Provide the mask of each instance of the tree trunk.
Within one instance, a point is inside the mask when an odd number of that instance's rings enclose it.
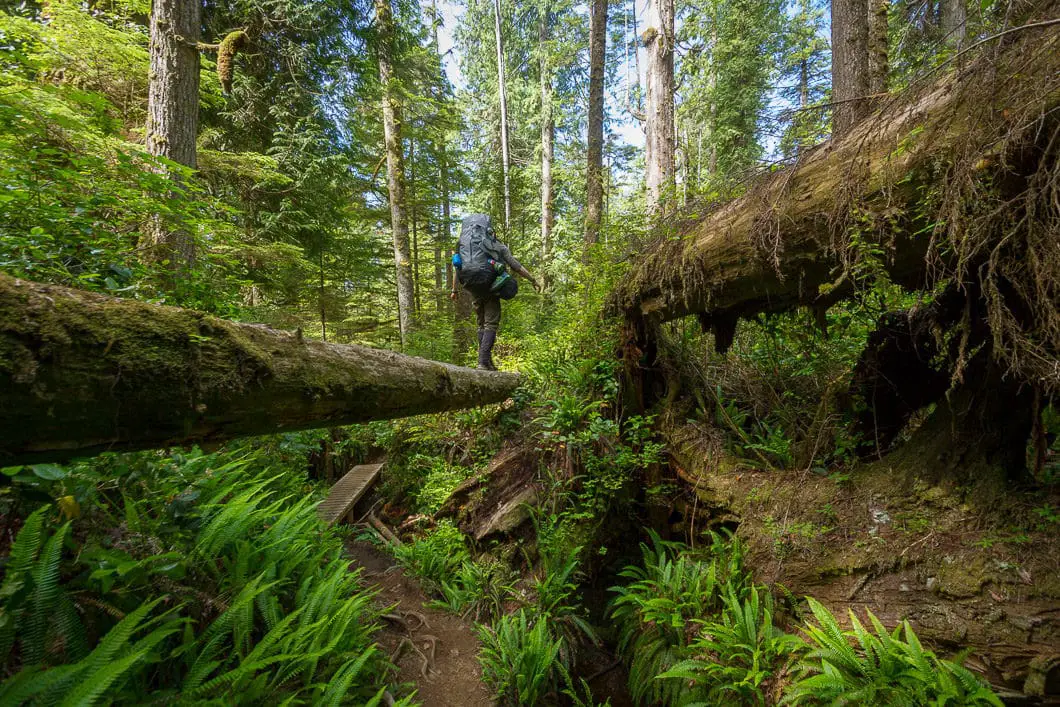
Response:
[[[434,287],[435,301],[434,305],[435,313],[441,313],[445,308],[446,291],[445,288],[445,279],[446,265],[441,235],[440,224],[435,222],[431,239],[433,244],[434,282]]]
[[[831,17],[832,63],[833,136],[840,137],[850,131],[851,127],[868,113],[868,104],[864,98],[870,94],[869,45],[869,3],[865,0],[833,0]],[[879,0],[871,0],[874,4]]]
[[[318,255],[319,280],[318,285],[318,293],[320,320],[322,329],[321,336],[322,341],[327,341],[327,322],[326,311],[325,288],[324,254],[322,246]]]
[[[868,33],[869,69],[868,94],[884,94],[887,90],[889,68],[888,57],[888,13],[890,0],[868,0]],[[869,107],[877,102],[869,102]]]
[[[518,384],[518,375],[477,371],[371,348],[303,340],[301,334],[274,330],[260,325],[234,323],[193,311],[127,300],[0,276],[0,430],[0,466],[59,460],[111,450],[129,450],[225,440],[240,437],[458,409],[504,400]]]
[[[940,22],[944,36],[944,41],[949,45],[959,49],[963,45],[966,34],[967,12],[964,0],[942,0],[940,11]]]
[[[196,168],[196,144],[198,127],[200,58],[197,43],[200,37],[201,3],[194,0],[156,0],[152,6],[150,36],[150,59],[147,118],[145,131],[146,147],[150,154],[168,159],[192,169]],[[196,259],[193,235],[182,229],[174,229],[156,217],[148,227],[148,237],[152,245],[150,256],[155,261],[169,261],[171,270],[175,272],[192,268]]]
[[[674,174],[674,0],[651,0],[646,29],[642,36],[648,53],[646,73],[646,143],[645,147],[647,204],[648,214],[657,215],[664,211],[664,201],[672,198]]]
[[[840,278],[843,267],[836,249],[852,209],[862,218],[878,213],[886,228],[878,236],[888,253],[883,263],[896,281],[913,286],[924,284],[925,254],[932,240],[926,226],[949,217],[925,212],[924,192],[942,189],[950,175],[938,165],[952,164],[958,154],[962,163],[976,165],[971,177],[998,190],[998,199],[1017,199],[996,217],[1000,219],[1038,201],[1027,189],[1026,177],[1045,165],[1054,165],[1056,145],[1047,139],[1057,127],[1060,98],[1060,37],[1048,28],[1022,31],[998,56],[982,57],[981,64],[923,87],[906,101],[890,104],[879,116],[856,127],[848,134],[805,152],[799,163],[767,177],[740,197],[683,226],[675,238],[661,240],[640,257],[636,268],[612,292],[611,309],[633,319],[664,321],[703,312],[707,323],[832,300],[853,290],[849,279]]]
[[[416,158],[415,139],[410,139],[409,145],[410,149],[409,170],[410,179],[409,202],[409,211],[411,223],[412,272],[414,303],[414,311],[418,317],[422,312],[422,308],[420,268],[421,260],[419,250],[418,215],[418,205],[416,179]]]
[[[587,247],[597,243],[602,218],[603,202],[603,135],[604,113],[604,76],[608,4],[607,0],[590,0],[590,60],[586,180],[587,198],[584,240]]]
[[[507,235],[511,226],[510,166],[507,102],[506,74],[502,32],[500,0],[494,0],[495,30],[499,98],[500,106],[500,137],[502,157],[504,210],[505,222],[505,234]]]
[[[539,29],[541,121],[541,227],[542,285],[547,287],[549,280],[549,266],[551,254],[551,236],[554,225],[552,168],[554,153],[554,140],[555,126],[552,103],[553,99],[549,38],[549,0],[544,0],[540,8]]]
[[[414,295],[411,258],[405,207],[404,163],[402,150],[400,106],[396,88],[393,82],[393,18],[390,0],[375,0],[379,37],[378,56],[382,97],[382,108],[388,179],[388,184],[396,275],[399,331],[402,347],[406,345],[411,323],[414,306]]]
[[[447,292],[451,291],[455,281],[455,274],[451,259],[453,254],[453,243],[451,233],[451,208],[449,188],[449,173],[446,154],[442,151],[440,171],[442,198],[442,219],[441,232],[445,246],[444,251],[446,256],[445,269],[445,286]]]
[[[467,290],[458,286],[456,290],[457,294],[454,304],[454,324],[452,341],[453,345],[453,360],[459,363],[463,362],[475,338],[476,327],[472,320],[473,301]]]
[[[438,148],[439,171],[441,195],[442,222],[436,232],[436,257],[444,256],[444,261],[440,266],[440,277],[444,279],[444,287],[438,281],[439,294],[437,311],[440,313],[445,307],[448,300],[447,293],[451,291],[454,275],[451,261],[452,251],[450,220],[449,174],[447,148],[448,135],[443,130]],[[444,63],[441,56],[438,35],[439,18],[436,3],[432,0],[431,8],[432,20],[433,47],[439,62],[439,68],[442,74],[436,93],[437,100],[442,101],[442,85],[446,84]]]

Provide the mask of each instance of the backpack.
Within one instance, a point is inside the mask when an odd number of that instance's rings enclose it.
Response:
[[[459,240],[458,251],[460,266],[457,272],[458,281],[467,289],[477,289],[488,288],[499,274],[494,264],[499,259],[499,254],[494,245],[496,241],[489,216],[484,214],[475,214],[463,218]]]

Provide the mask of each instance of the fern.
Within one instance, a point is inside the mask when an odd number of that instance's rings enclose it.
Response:
[[[24,664],[34,664],[42,662],[47,648],[48,626],[53,617],[53,612],[61,591],[59,584],[61,550],[70,526],[69,522],[61,526],[57,532],[47,541],[33,570],[33,590],[31,616],[26,636],[22,643]]]
[[[5,570],[4,580],[0,586],[0,598],[3,602],[0,612],[0,666],[5,664],[15,641],[16,631],[24,610],[23,604],[28,591],[27,585],[33,585],[29,574],[36,561],[43,539],[44,515],[50,507],[44,506],[28,516],[12,544]]]
[[[479,626],[478,633],[483,646],[479,658],[483,671],[483,679],[493,690],[498,699],[512,705],[525,705],[542,704],[546,696],[555,693],[565,672],[559,661],[561,641],[551,636],[546,620],[530,621],[525,610],[520,609],[517,613],[503,617],[494,628]]]
[[[367,686],[378,679],[382,662],[372,640],[378,617],[371,594],[358,585],[358,573],[349,569],[338,534],[322,525],[296,477],[275,472],[253,473],[251,465],[269,466],[270,460],[254,455],[220,465],[203,456],[175,469],[171,462],[159,467],[159,473],[184,477],[207,501],[183,510],[178,520],[188,535],[175,534],[165,553],[153,542],[140,544],[133,550],[86,552],[80,562],[124,563],[120,571],[107,569],[106,600],[79,586],[78,605],[87,608],[84,621],[104,635],[90,651],[78,611],[63,587],[63,574],[82,582],[90,573],[68,573],[61,563],[63,546],[70,536],[69,523],[48,534],[44,508],[27,518],[12,548],[0,594],[0,646],[8,656],[16,640],[22,641],[21,658],[44,661],[48,650],[59,649],[68,663],[48,669],[28,662],[0,686],[0,704],[72,704],[128,702],[131,694],[143,698],[150,685],[161,700],[284,703],[314,701],[382,700],[382,691]],[[163,494],[134,499],[126,492],[120,499],[124,509],[111,518],[141,537],[159,538],[168,517]],[[185,593],[191,602],[156,617],[162,597],[135,600],[151,590],[153,572],[165,572],[173,593]],[[179,574],[171,570],[181,560],[186,566]],[[178,584],[187,575],[194,590]]]
[[[734,538],[713,534],[708,552],[697,555],[680,543],[666,542],[651,532],[651,545],[641,543],[642,565],[629,565],[619,574],[631,582],[611,589],[617,595],[611,602],[609,613],[619,631],[618,650],[629,662],[629,689],[636,701],[670,704],[690,698],[680,681],[654,679],[690,656],[689,645],[698,630],[697,619],[720,611],[728,595],[741,601],[750,589],[750,576],[743,570],[742,548]]]
[[[757,587],[752,587],[747,598],[741,602],[730,590],[720,621],[704,621],[698,636],[689,649],[695,657],[682,661],[658,677],[662,680],[685,681],[690,693],[698,693],[710,704],[720,704],[735,701],[745,704],[763,705],[769,703],[768,685],[781,674],[791,657],[800,651],[802,643],[798,638],[787,634],[774,626],[772,596],[763,588],[761,596]]]
[[[924,648],[907,621],[889,633],[875,615],[867,611],[873,630],[868,630],[854,614],[850,612],[851,630],[843,631],[833,615],[818,602],[808,597],[808,603],[818,624],[805,627],[812,648],[799,664],[800,676],[785,695],[784,703],[798,705],[825,702],[836,704],[856,704],[871,703],[901,705],[942,704],[978,705],[1002,705],[996,695],[958,662],[943,660]]]

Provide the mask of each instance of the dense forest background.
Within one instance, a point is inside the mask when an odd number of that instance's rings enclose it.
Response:
[[[874,238],[868,213],[850,221],[838,283],[851,291],[825,307],[748,314],[727,336],[689,316],[659,326],[649,360],[633,344],[610,299],[657,247],[770,176],[794,168],[874,113],[938,82],[984,70],[999,39],[1031,25],[1055,48],[1055,4],[950,0],[659,0],[412,3],[403,0],[99,0],[5,0],[0,15],[0,271],[7,275],[298,331],[304,339],[369,345],[461,365],[474,359],[471,299],[454,288],[451,259],[462,215],[489,212],[500,236],[545,286],[506,303],[496,355],[501,368],[522,373],[523,384],[509,402],[451,414],[49,464],[5,466],[0,475],[0,704],[414,704],[426,683],[394,668],[403,652],[380,649],[380,631],[395,621],[358,565],[352,542],[383,547],[437,604],[475,626],[484,694],[511,704],[979,704],[1058,695],[1058,477],[1054,280],[1041,283],[1043,322],[1021,357],[994,352],[1026,386],[1013,396],[1028,424],[1005,463],[941,449],[899,454],[964,379],[980,376],[990,345],[951,334],[936,350],[942,390],[907,413],[885,439],[865,427],[866,400],[853,395],[886,316],[944,306],[966,270],[954,269],[914,288],[889,276],[890,241]],[[313,511],[330,484],[351,465],[386,456],[387,468],[371,507],[395,538],[362,524],[325,527]],[[1043,198],[1041,251],[1054,264],[1057,208]],[[1042,140],[1055,168],[1055,123],[1042,118]],[[1042,86],[1055,119],[1055,76]],[[10,352],[0,348],[0,373],[11,374]],[[917,203],[945,201],[925,187]]]

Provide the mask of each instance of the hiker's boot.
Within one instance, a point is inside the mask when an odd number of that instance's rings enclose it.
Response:
[[[482,329],[480,333],[478,357],[478,369],[493,371],[497,370],[494,365],[492,359],[492,350],[496,337],[497,331],[490,329]]]

